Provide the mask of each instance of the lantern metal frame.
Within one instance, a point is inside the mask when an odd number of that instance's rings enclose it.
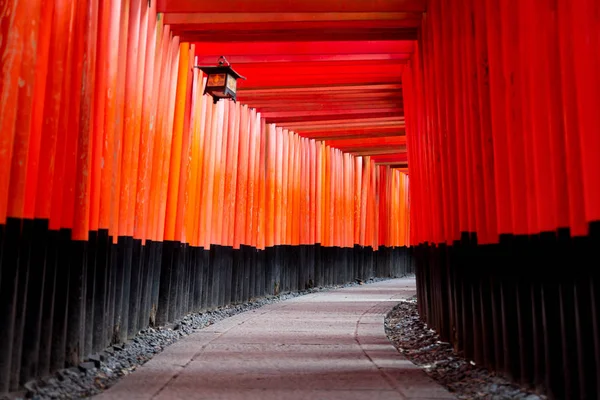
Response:
[[[224,56],[220,56],[217,66],[194,66],[203,71],[207,76],[207,82],[203,93],[211,95],[211,96],[215,105],[220,99],[231,99],[236,103],[237,87],[237,80],[242,79],[246,80],[246,78],[238,73],[233,69],[228,61]],[[214,80],[211,86],[211,75]]]

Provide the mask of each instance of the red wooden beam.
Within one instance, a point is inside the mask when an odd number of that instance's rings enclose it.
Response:
[[[407,19],[418,20],[421,13],[397,12],[286,12],[217,12],[213,13],[207,12],[195,12],[175,13],[171,12],[164,15],[164,23],[170,25],[188,25],[217,24],[239,24],[237,25],[252,24],[291,23],[297,22],[338,21],[395,21]]]
[[[373,155],[372,160],[377,163],[390,162],[390,163],[394,162],[404,162],[408,160],[408,154],[407,152],[403,152],[401,153],[394,154],[388,155],[380,155],[374,156]]]
[[[262,113],[262,116],[268,119],[286,118],[293,117],[316,117],[329,116],[332,112],[328,110],[315,110],[317,111],[304,112],[294,111],[272,112]],[[403,110],[397,107],[396,107],[386,108],[374,109],[371,111],[375,114],[399,113]],[[360,115],[365,113],[365,110],[349,110],[343,113],[345,116],[356,115]]]
[[[349,124],[369,124],[390,123],[394,122],[399,123],[404,123],[404,116],[381,117],[373,116],[373,117],[362,119],[351,118],[342,120],[338,119],[324,119],[319,121],[311,122],[300,122],[293,124],[296,126],[312,126],[316,124],[319,125],[324,125],[340,123]]]
[[[353,149],[348,149],[344,151],[357,156],[370,156],[383,155],[396,154],[400,153],[405,152],[406,147],[402,147],[394,148],[387,147],[383,148],[379,148],[364,150],[359,148]]]
[[[352,122],[347,122],[343,120],[338,124],[333,123],[323,124],[319,121],[312,121],[305,123],[302,125],[294,123],[288,126],[289,129],[298,129],[307,132],[319,132],[326,131],[330,132],[351,131],[354,129],[358,131],[363,131],[363,132],[376,130],[379,131],[383,128],[403,129],[404,125],[403,121],[375,122],[370,122],[367,116],[364,122],[360,121]],[[314,122],[311,126],[310,122]]]
[[[416,40],[418,37],[416,29],[412,28],[378,29],[355,29],[351,28],[341,29],[321,29],[317,30],[310,28],[308,29],[284,30],[278,31],[269,30],[223,31],[218,30],[201,32],[201,31],[190,30],[176,31],[182,40],[191,42],[218,41],[223,43],[230,42],[257,42],[261,41],[278,42],[301,41],[311,42],[321,40],[324,36],[330,41],[342,41],[353,40],[360,41],[383,40]]]
[[[258,64],[253,66],[246,64],[234,65],[235,70],[246,77],[249,81],[251,78],[274,77],[282,77],[293,78],[301,76],[325,76],[358,75],[363,74],[371,76],[375,75],[397,77],[399,82],[404,65],[403,63],[395,63],[383,64],[378,66],[370,64],[340,65],[310,65],[306,63],[299,65],[292,63],[277,63],[280,65],[266,64]]]
[[[385,104],[402,105],[403,103],[402,98],[380,98],[379,96],[369,101],[362,99],[347,99],[342,97],[335,99],[328,99],[308,100],[292,99],[286,95],[285,99],[290,105],[286,108],[294,108],[297,106],[304,106],[319,105],[323,106],[338,105],[357,105],[357,106],[373,104]],[[246,100],[239,99],[242,103],[246,103],[254,108],[269,107],[284,107],[286,106],[281,104],[281,97],[278,103],[275,99],[263,100]]]
[[[268,29],[274,31],[290,31],[308,29],[312,29],[316,31],[329,29],[333,28],[338,29],[345,29],[349,28],[365,30],[374,28],[378,29],[391,28],[395,29],[400,28],[415,28],[419,27],[422,18],[420,13],[410,13],[397,20],[390,19],[370,20],[366,19],[362,20],[326,20],[290,21],[283,21],[277,20],[268,24],[268,26],[261,22],[247,22],[243,23],[231,22],[179,23],[175,24],[171,23],[171,28],[175,33],[183,31],[214,32],[218,32],[223,33],[227,32],[258,31]],[[174,14],[165,14],[165,18],[169,19]],[[214,38],[210,41],[219,40]]]
[[[405,53],[357,54],[338,54],[334,53],[328,54],[238,54],[228,54],[227,58],[232,64],[237,65],[243,63],[263,63],[286,62],[321,62],[344,61],[406,61],[410,58],[411,54],[407,52]],[[207,54],[203,53],[198,55],[198,65],[210,65],[215,64],[221,54]]]
[[[329,41],[295,42],[278,43],[266,42],[256,42],[252,43],[240,42],[225,43],[219,42],[204,42],[196,43],[196,55],[226,55],[230,54],[245,55],[251,55],[255,54],[270,55],[284,54],[293,55],[309,55],[336,54],[369,54],[402,53],[412,53],[415,44],[411,41],[388,40],[386,41],[364,41],[360,42],[350,41]]]
[[[371,147],[392,146],[402,146],[406,145],[406,136],[387,136],[389,137],[370,138],[372,139],[360,138],[349,139],[335,140],[324,140],[325,144],[343,150],[346,148],[351,148],[362,147],[367,148]]]
[[[374,85],[362,84],[334,85],[304,86],[297,86],[297,85],[284,88],[263,88],[247,89],[241,88],[237,91],[239,96],[249,95],[258,96],[260,95],[271,96],[275,94],[287,94],[291,93],[298,94],[305,94],[314,95],[315,93],[352,92],[366,92],[370,90],[402,90],[402,85],[398,83],[393,83],[391,84],[372,84]]]
[[[332,133],[320,135],[308,134],[301,132],[293,131],[302,136],[310,139],[314,139],[319,141],[332,140],[350,139],[355,138],[361,138],[365,139],[374,138],[385,137],[390,136],[390,133],[374,133],[354,135],[355,134],[348,134]],[[394,136],[402,136],[401,134],[393,135]]]
[[[295,80],[293,76],[287,77],[274,77],[270,79],[268,76],[258,77],[254,77],[246,81],[238,82],[239,88],[249,88],[268,87],[272,88],[281,87],[287,87],[291,85],[320,85],[343,84],[355,84],[359,83],[368,84],[387,83],[399,79],[398,75],[364,75],[366,74],[351,75],[347,74],[338,76],[324,75],[297,77]]]
[[[353,102],[329,103],[296,103],[290,106],[273,104],[260,106],[252,103],[248,103],[251,107],[255,108],[262,113],[280,112],[287,111],[313,111],[322,110],[337,111],[359,109],[372,109],[392,107],[402,107],[402,105],[397,102],[387,101],[375,101],[371,102],[365,102],[357,103]]]
[[[312,93],[298,94],[286,94],[285,99],[289,102],[312,102],[316,101],[325,102],[354,101],[360,101],[372,99],[374,95],[377,100],[392,100],[397,99],[401,101],[403,97],[400,91],[387,92],[383,91],[374,91],[369,93],[361,92],[340,92],[326,93],[320,92],[316,95]],[[257,96],[238,94],[237,99],[242,102],[251,102],[254,104],[260,103],[269,104],[273,103],[280,104],[282,96],[274,93],[270,96],[263,95]]]
[[[342,120],[352,117],[359,119],[373,117],[396,117],[403,114],[396,111],[394,112],[384,112],[376,113],[372,112],[361,114],[353,114],[341,113],[330,115],[309,115],[285,117],[276,117],[266,118],[267,123],[275,123],[287,127],[288,123],[316,121],[323,120],[324,118],[328,120],[333,120],[337,119]]]
[[[295,69],[302,71],[314,70],[319,71],[331,69],[338,69],[342,71],[350,68],[363,69],[370,68],[380,70],[387,70],[395,68],[404,68],[405,62],[401,60],[357,60],[347,61],[343,60],[337,61],[318,61],[310,60],[295,62],[287,61],[283,62],[253,63],[242,63],[238,62],[234,64],[228,56],[227,58],[232,64],[236,71],[253,71],[257,70],[261,71],[265,69],[280,70],[285,71],[289,69]],[[215,64],[217,58],[208,64],[211,65]]]
[[[271,0],[228,0],[226,8],[222,2],[214,1],[182,0],[157,0],[157,12],[180,12],[217,13],[222,12],[226,9],[241,13],[266,12],[274,13],[295,12],[383,12],[406,11],[421,12],[425,10],[426,0],[372,0],[368,1],[362,0],[295,0],[291,1]]]

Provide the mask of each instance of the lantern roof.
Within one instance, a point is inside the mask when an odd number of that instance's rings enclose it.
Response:
[[[213,74],[226,73],[233,76],[236,79],[240,79],[240,78],[245,80],[246,78],[238,73],[229,65],[221,65],[217,66],[196,66],[206,74]]]
[[[235,71],[231,66],[231,65],[225,57],[226,56],[220,56],[218,60],[218,66],[195,66],[207,74],[216,74],[225,73],[231,75],[236,79],[242,79],[246,80],[246,78]]]

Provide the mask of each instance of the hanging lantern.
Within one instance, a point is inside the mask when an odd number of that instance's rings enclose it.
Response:
[[[231,66],[224,56],[221,56],[218,61],[218,66],[195,66],[207,74],[207,81],[204,93],[212,96],[215,104],[221,99],[232,99],[235,103],[236,99],[237,85],[237,78],[246,79],[246,78],[238,74]]]

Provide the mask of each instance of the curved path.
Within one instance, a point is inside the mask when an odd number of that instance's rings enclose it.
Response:
[[[178,341],[97,398],[106,399],[286,399],[369,399],[450,399],[454,397],[434,382],[422,371],[400,355],[386,337],[383,325],[384,316],[401,299],[415,295],[414,279],[396,279],[377,283],[312,294],[273,304],[229,318]]]

